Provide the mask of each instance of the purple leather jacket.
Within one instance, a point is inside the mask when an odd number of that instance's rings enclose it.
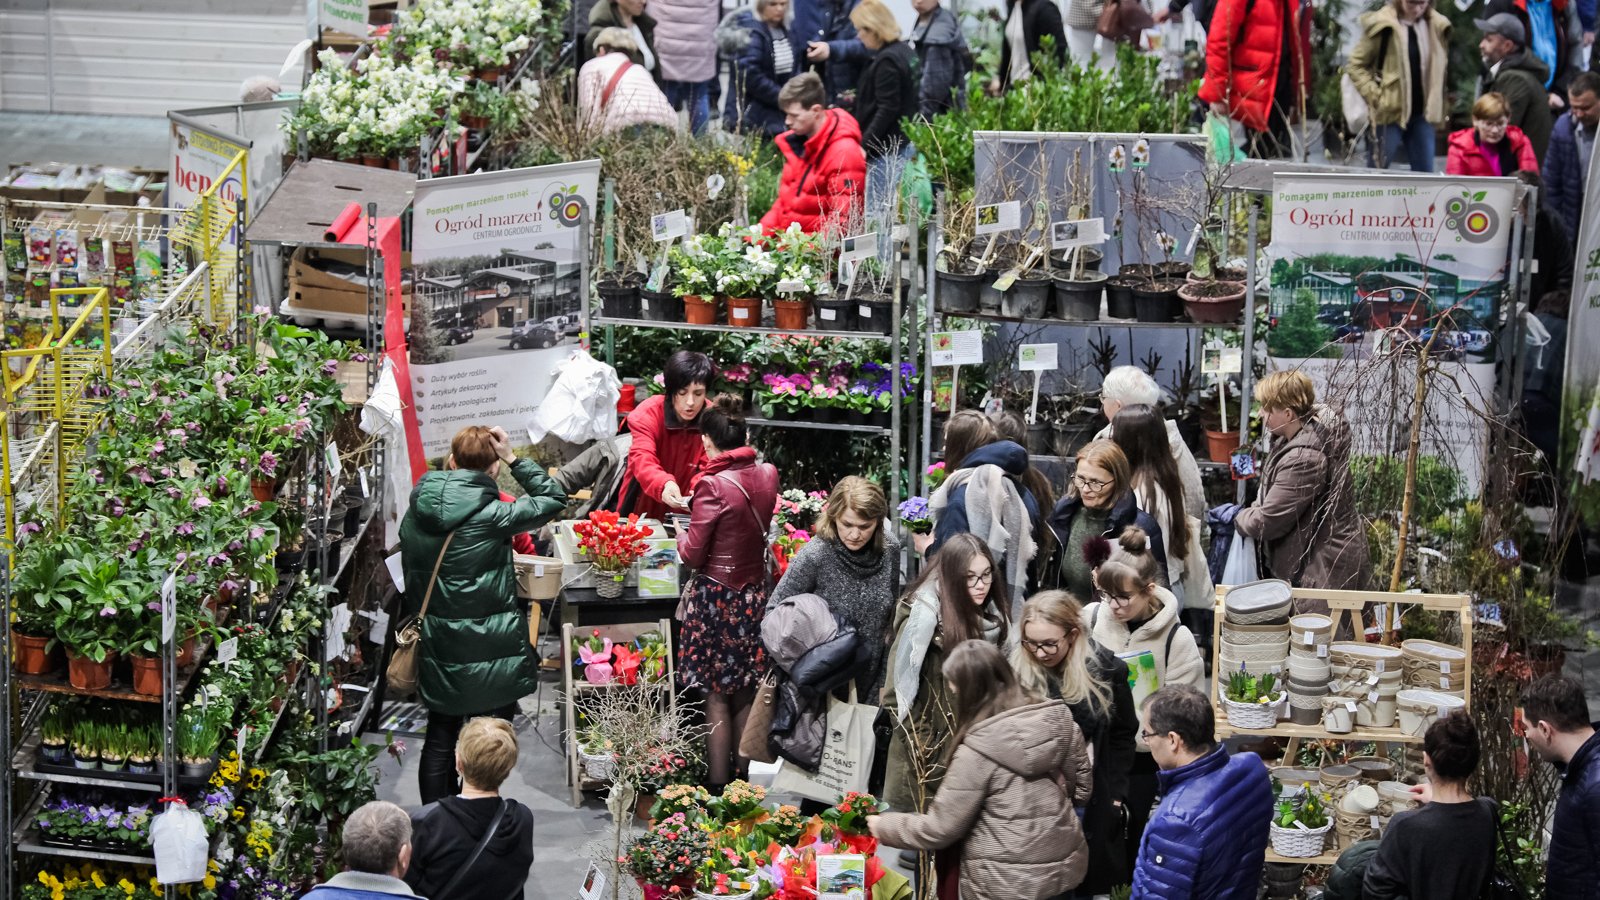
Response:
[[[757,462],[754,448],[745,447],[722,453],[704,465],[691,502],[691,521],[687,531],[678,537],[678,552],[682,562],[727,587],[742,588],[763,581],[767,532],[776,506],[779,480],[775,466]]]

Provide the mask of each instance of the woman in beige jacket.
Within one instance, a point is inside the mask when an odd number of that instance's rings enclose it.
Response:
[[[1064,701],[1038,701],[1023,690],[999,647],[977,638],[957,645],[944,661],[943,673],[955,707],[957,725],[944,779],[927,813],[888,813],[867,818],[871,833],[888,846],[924,851],[960,846],[959,894],[963,900],[1044,900],[1065,894],[1084,880],[1088,851],[1075,808],[1086,805],[1092,790],[1092,765],[1082,735]]]
[[[1369,135],[1369,147],[1376,155],[1372,162],[1376,168],[1387,168],[1403,143],[1413,172],[1434,172],[1437,127],[1445,122],[1447,114],[1444,89],[1451,27],[1448,19],[1433,8],[1432,0],[1392,0],[1387,4],[1360,17],[1363,32],[1345,67],[1353,85],[1367,103],[1372,131]]]

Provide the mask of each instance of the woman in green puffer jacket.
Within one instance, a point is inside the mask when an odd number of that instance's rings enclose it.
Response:
[[[409,508],[399,531],[406,592],[402,605],[404,618],[419,613],[431,582],[432,590],[423,624],[418,673],[419,694],[429,714],[418,778],[423,805],[455,793],[459,787],[455,764],[455,739],[467,718],[492,714],[511,721],[517,711],[516,702],[535,688],[539,662],[529,643],[527,621],[515,598],[512,536],[535,529],[560,513],[566,505],[566,492],[532,461],[514,457],[505,430],[472,425],[455,436],[445,471],[425,473],[413,489]],[[503,463],[528,495],[512,502],[501,501],[495,478]]]

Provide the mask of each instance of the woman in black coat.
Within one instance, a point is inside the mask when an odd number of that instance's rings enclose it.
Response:
[[[723,113],[724,124],[727,131],[775,136],[786,130],[785,116],[779,106],[778,95],[782,85],[801,70],[805,48],[786,24],[790,0],[758,0],[752,9],[741,9],[729,14],[717,29],[716,38],[720,51],[733,61],[731,82]]]
[[[1028,80],[1034,73],[1032,57],[1043,49],[1043,37],[1050,37],[1053,41],[1051,52],[1059,65],[1065,66],[1067,58],[1067,44],[1060,10],[1055,0],[1008,0],[1006,22],[1002,35],[1000,68],[988,87],[990,94],[999,94],[1018,82]]]
[[[456,765],[464,780],[461,792],[428,804],[412,813],[412,859],[403,879],[418,896],[434,900],[516,900],[522,896],[533,859],[533,813],[518,801],[500,797],[500,786],[518,761],[519,750],[514,731],[504,719],[480,717],[469,720],[461,729],[455,752]],[[481,841],[484,849],[472,858]],[[495,829],[484,839],[492,823]]]
[[[918,94],[915,76],[915,50],[900,37],[899,24],[882,0],[862,0],[849,14],[860,40],[873,57],[861,75],[853,112],[861,129],[861,142],[867,162],[867,185],[865,208],[868,217],[886,221],[896,221],[891,201],[900,170],[911,155],[911,147],[900,125],[902,119],[918,112]]]
[[[1011,661],[1022,686],[1037,695],[1066,701],[1093,755],[1093,791],[1082,813],[1089,857],[1087,875],[1077,890],[1081,896],[1109,893],[1112,886],[1128,883],[1130,875],[1126,867],[1127,800],[1130,772],[1135,759],[1138,722],[1126,664],[1109,651],[1095,644],[1081,615],[1081,604],[1065,591],[1045,591],[1031,597],[1025,604],[1019,622],[1020,643],[1012,651]]]

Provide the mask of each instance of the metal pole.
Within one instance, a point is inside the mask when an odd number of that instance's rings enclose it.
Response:
[[[605,179],[603,209],[603,255],[604,269],[609,272],[615,271],[615,231],[614,220],[615,198],[615,179]]]
[[[1253,387],[1254,331],[1256,312],[1257,261],[1258,241],[1258,221],[1260,210],[1260,198],[1252,194],[1249,201],[1248,238],[1248,250],[1246,264],[1246,301],[1245,305],[1242,355],[1245,361],[1240,375],[1241,395],[1239,402],[1240,441],[1248,441],[1251,406],[1250,398]],[[1241,505],[1245,503],[1246,481],[1237,481],[1236,486],[1236,502]],[[1225,390],[1225,376],[1219,376],[1219,390]]]
[[[931,337],[937,310],[937,258],[942,249],[942,232],[946,193],[941,190],[936,193],[934,215],[928,226],[927,249],[927,308],[921,335],[922,346],[918,350],[918,358],[922,360],[921,376],[922,380],[922,428],[918,477],[919,495],[928,496],[927,471],[932,462],[931,446],[933,391],[933,379],[925,349],[931,345]]]

